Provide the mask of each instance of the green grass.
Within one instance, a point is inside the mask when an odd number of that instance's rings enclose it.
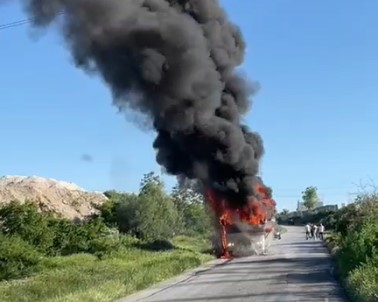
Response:
[[[29,278],[7,282],[0,282],[0,296],[2,302],[101,302],[112,301],[147,287],[153,284],[167,279],[199,265],[212,259],[212,256],[199,252],[208,245],[205,239],[196,239],[180,236],[173,240],[178,249],[161,252],[155,252],[143,250],[133,247],[125,248],[100,260],[95,256],[87,254],[81,254],[65,257],[56,257],[44,258],[37,268],[37,272]]]
[[[365,263],[351,272],[347,278],[345,283],[351,295],[356,302],[373,302],[378,301],[378,267],[371,261],[367,262],[369,263]]]
[[[361,263],[351,270],[349,264],[355,262],[358,255],[354,252],[345,257],[342,256],[342,252],[344,251],[346,238],[344,238],[339,234],[329,232],[326,237],[325,240],[330,250],[332,255],[336,261],[337,272],[339,273],[340,280],[351,299],[351,301],[362,302],[373,302],[378,301],[378,255],[377,253],[371,258],[366,257],[366,261]],[[352,242],[356,242],[354,239]]]
[[[211,249],[211,245],[210,240],[205,237],[197,236],[193,237],[181,236],[177,236],[172,240],[174,245],[185,250],[197,252],[201,253],[205,253]]]

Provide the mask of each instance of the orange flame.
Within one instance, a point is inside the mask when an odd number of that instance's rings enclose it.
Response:
[[[230,256],[227,250],[227,229],[234,224],[236,220],[252,225],[264,225],[266,222],[274,217],[276,209],[276,202],[269,196],[267,188],[263,186],[257,186],[255,189],[256,193],[261,196],[261,201],[255,197],[249,197],[243,207],[235,208],[225,197],[211,189],[208,189],[206,193],[206,199],[214,211],[218,219],[221,228],[220,232],[223,252],[223,258],[229,258]],[[272,226],[264,229],[268,233],[272,231]]]

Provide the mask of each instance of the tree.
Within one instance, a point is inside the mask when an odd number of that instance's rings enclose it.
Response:
[[[281,212],[276,214],[276,218],[277,222],[278,223],[280,224],[287,223],[289,218],[288,215],[289,214],[289,210],[285,209],[284,208]]]
[[[122,193],[111,191],[105,192],[109,199],[101,208],[101,216],[109,227],[117,227],[120,232],[130,234],[142,239],[150,241],[170,239],[177,229],[178,213],[171,197],[164,191],[164,184],[159,177],[153,171],[144,175],[140,185],[140,189],[138,194]]]
[[[109,200],[104,203],[100,208],[101,216],[104,220],[107,225],[111,227],[117,227],[120,232],[124,233],[128,233],[133,235],[137,235],[137,229],[139,205],[138,195],[131,193],[122,193],[112,192],[111,194],[107,192]]]
[[[171,195],[174,203],[177,209],[179,215],[178,226],[179,232],[183,234],[203,234],[207,232],[211,227],[211,223],[210,216],[205,205],[202,195],[198,193],[190,187],[183,187],[178,184],[173,189]]]
[[[287,209],[283,209],[281,213],[281,215],[285,216],[289,214],[289,210]]]
[[[174,234],[177,228],[176,222],[178,218],[178,214],[171,197],[166,194],[164,190],[164,183],[152,172],[145,175],[141,182],[141,186],[137,204],[136,219],[138,233],[139,237],[150,241],[157,240],[163,240],[170,239]]]
[[[307,187],[302,193],[302,198],[304,206],[309,210],[314,209],[316,206],[319,200],[319,198],[317,192],[317,188],[313,186],[309,186],[311,187]]]

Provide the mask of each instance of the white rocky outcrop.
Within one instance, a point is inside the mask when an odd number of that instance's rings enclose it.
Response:
[[[36,202],[42,211],[50,211],[54,213],[59,214],[66,218],[73,219],[77,218],[81,219],[96,212],[96,208],[108,199],[104,194],[96,192],[89,192],[73,183],[72,183],[34,176],[27,177],[25,176],[5,176],[0,178],[0,205],[15,200],[22,202],[27,200]]]

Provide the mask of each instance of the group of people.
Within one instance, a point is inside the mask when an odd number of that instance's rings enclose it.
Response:
[[[318,239],[323,240],[324,236],[324,231],[325,229],[322,223],[321,223],[318,225],[310,223],[307,223],[305,227],[306,236],[306,240],[313,239]]]

